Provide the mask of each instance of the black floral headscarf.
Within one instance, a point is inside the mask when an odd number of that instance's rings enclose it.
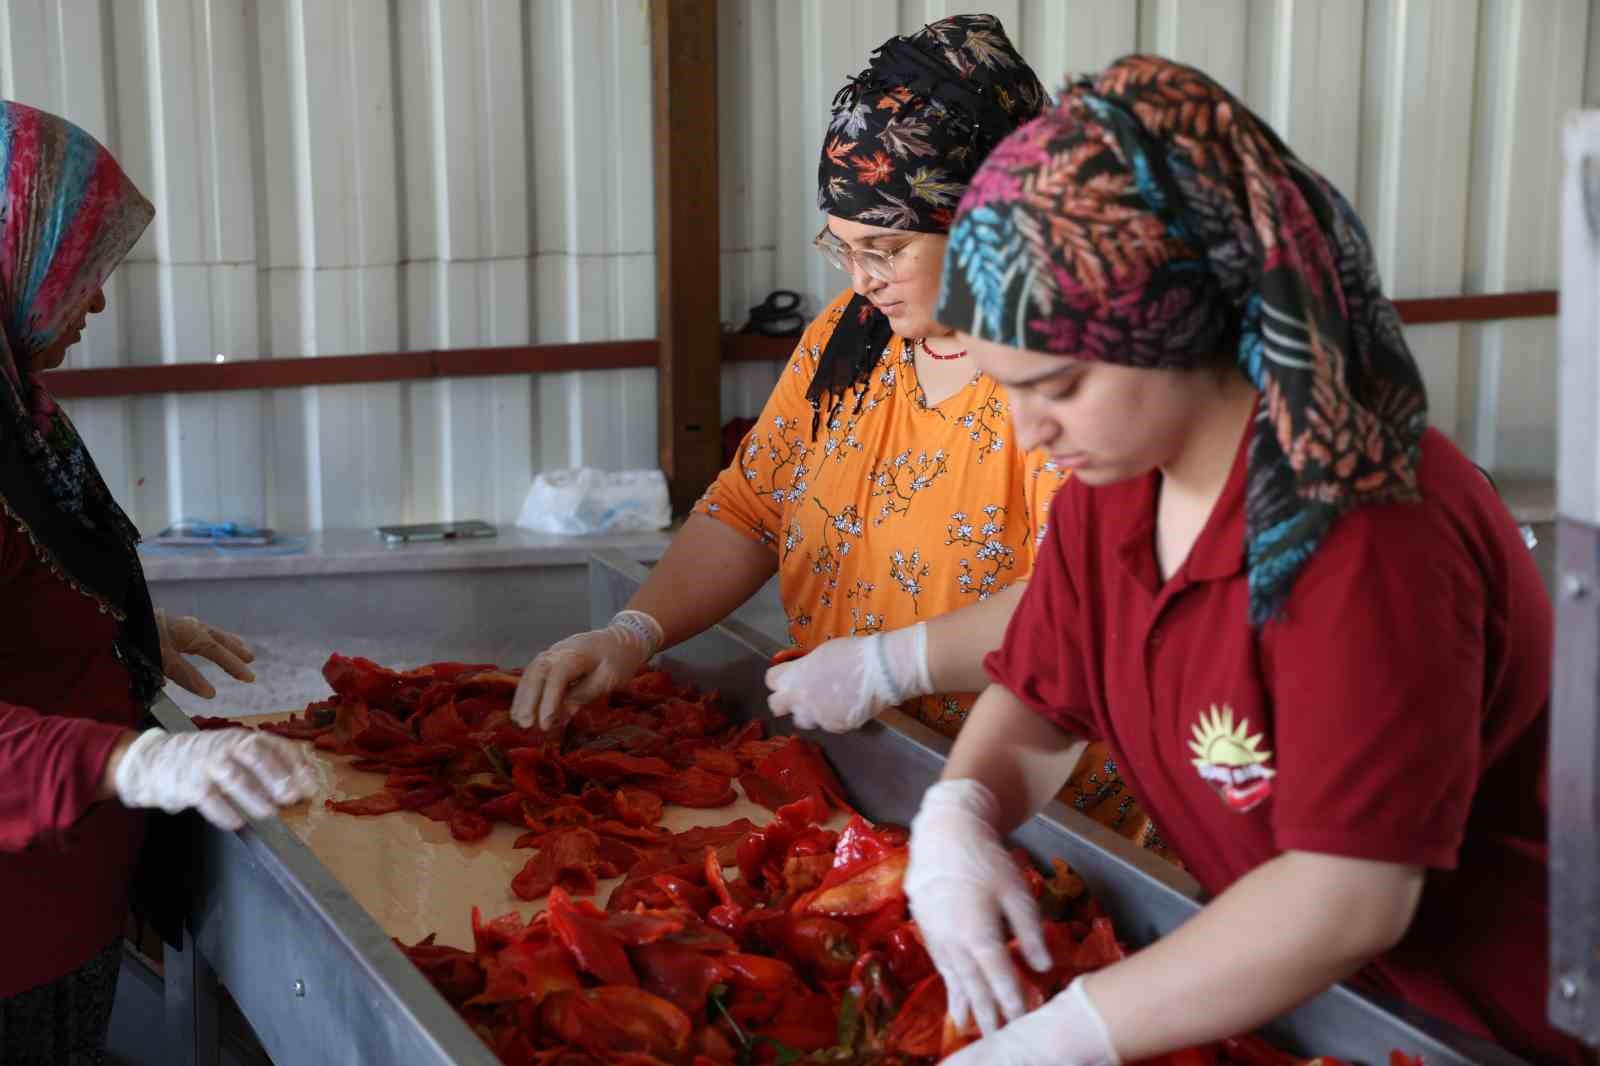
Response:
[[[981,161],[1008,133],[1040,113],[1049,98],[1042,84],[1012,45],[1000,21],[990,14],[967,14],[937,21],[910,35],[893,37],[873,52],[872,61],[837,92],[818,170],[818,206],[828,214],[873,226],[925,233],[946,233],[960,199]],[[859,294],[843,311],[807,395],[818,413],[826,396],[836,408],[846,393],[863,381],[893,334],[887,319]]]
[[[1010,346],[1147,368],[1191,368],[1230,348],[1241,371],[1263,394],[1250,441],[1246,520],[1251,620],[1259,625],[1281,612],[1294,580],[1340,514],[1361,504],[1419,499],[1416,465],[1427,418],[1425,388],[1393,305],[1383,293],[1367,234],[1351,205],[1238,100],[1198,70],[1159,57],[1135,55],[1067,88],[1058,106],[1013,134],[987,158],[964,197],[947,248],[938,318],[943,324]]]

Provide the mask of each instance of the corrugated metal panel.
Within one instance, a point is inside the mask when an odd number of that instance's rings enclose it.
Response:
[[[66,114],[104,139],[161,209],[73,358],[75,366],[652,336],[655,316],[647,0],[0,0],[0,93]],[[843,285],[813,254],[815,161],[833,92],[887,36],[962,10],[997,13],[1050,88],[1134,49],[1154,49],[1200,65],[1238,92],[1353,198],[1371,228],[1389,290],[1404,297],[1554,286],[1558,123],[1569,108],[1600,101],[1600,29],[1583,0],[1262,0],[722,0],[719,32],[723,315],[734,326],[775,287],[795,288],[816,308]],[[655,462],[655,372],[610,372],[75,403],[72,409],[113,486],[146,529],[184,513],[267,520],[285,528],[448,517],[511,518],[534,470],[578,463],[615,467]],[[1409,331],[1428,378],[1436,421],[1492,467],[1531,474],[1553,466],[1553,322],[1433,327]],[[776,376],[777,366],[730,366],[721,385],[725,416],[755,414]]]

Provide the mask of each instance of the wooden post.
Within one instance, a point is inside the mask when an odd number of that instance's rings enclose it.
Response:
[[[669,481],[674,511],[685,513],[721,468],[720,366],[721,362],[717,108],[717,0],[650,0],[654,102],[654,161],[658,295],[658,375],[660,464]]]

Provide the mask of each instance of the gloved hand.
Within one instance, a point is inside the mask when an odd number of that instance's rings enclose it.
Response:
[[[310,798],[320,785],[313,757],[300,745],[272,735],[239,729],[172,734],[160,729],[149,729],[134,739],[112,768],[113,790],[127,807],[159,808],[172,813],[195,807],[209,822],[227,831],[240,828],[247,819],[265,818],[281,807]]]
[[[793,715],[797,728],[818,728],[837,733],[855,730],[884,710],[933,691],[929,668],[925,622],[907,628],[860,637],[830,639],[802,657],[770,668],[765,679],[772,692],[768,702],[773,715]]]
[[[946,984],[949,1017],[964,1026],[970,1009],[985,1035],[995,1033],[1007,1019],[1016,1020],[1026,1012],[1024,996],[1001,923],[1002,916],[1008,922],[1030,967],[1041,972],[1051,969],[1051,957],[1045,941],[1039,909],[998,830],[999,806],[990,789],[974,779],[941,781],[927,791],[911,827],[909,864],[903,884],[930,956]]]
[[[157,608],[155,613],[161,648],[163,671],[167,678],[190,692],[207,699],[215,696],[215,689],[196,667],[185,659],[185,655],[198,655],[215,663],[236,679],[247,683],[255,681],[255,675],[245,664],[254,660],[254,653],[239,637],[218,628],[212,627],[191,616],[172,616]]]
[[[577,707],[598,698],[629,681],[663,643],[663,629],[653,617],[641,611],[627,610],[618,613],[606,628],[577,634],[562,640],[534,658],[525,670],[511,706],[512,722],[524,728],[536,724],[547,731],[561,727]]]
[[[943,1066],[1120,1066],[1121,1060],[1112,1044],[1104,1021],[1085,988],[1085,978],[1079,977],[1047,1004],[946,1059]]]

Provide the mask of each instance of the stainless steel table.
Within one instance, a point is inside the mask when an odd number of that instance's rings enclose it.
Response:
[[[405,1063],[491,1066],[495,1058],[308,848],[277,818],[234,833],[205,829],[199,842],[200,875],[191,905],[186,951],[168,952],[166,1006],[174,1063],[213,1066],[219,1061],[217,989],[225,985],[275,1061],[286,1066]],[[1016,833],[1014,840],[1042,861],[1057,855],[1069,861],[1104,902],[1124,938],[1138,945],[1170,931],[1198,910],[1193,879],[1057,802]],[[1387,1009],[1347,989],[1337,987],[1270,1026],[1272,1034],[1289,1048],[1383,1066],[1392,1048],[1423,1055],[1432,1066],[1520,1061],[1432,1022]],[[834,764],[858,808],[873,820],[904,823],[911,819],[922,791],[938,777],[950,742],[908,717],[892,713],[852,735],[813,735]],[[731,621],[673,649],[662,658],[673,673],[702,687],[719,689],[736,715],[766,718],[763,676],[776,641]],[[604,621],[623,605],[644,578],[644,568],[619,556],[599,556],[590,564],[590,618]],[[191,728],[170,703],[157,710],[168,729]],[[768,721],[773,733],[789,732],[788,721]]]

